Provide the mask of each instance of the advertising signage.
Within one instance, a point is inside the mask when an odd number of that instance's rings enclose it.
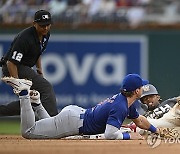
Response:
[[[47,49],[42,56],[42,63],[44,75],[45,78],[50,81],[54,88],[56,95],[58,108],[60,109],[65,106],[71,104],[75,104],[87,108],[93,106],[106,97],[110,97],[114,94],[118,93],[123,79],[126,74],[131,73],[136,73],[147,79],[148,77],[148,42],[146,37],[142,35],[72,35],[53,35],[52,33]],[[0,101],[1,104],[6,103],[12,100],[17,99],[17,97],[13,95],[12,88],[11,88],[0,81],[0,94],[2,99]],[[13,37],[10,35],[0,36],[0,57],[7,51],[9,47]],[[1,71],[0,75],[2,75]]]

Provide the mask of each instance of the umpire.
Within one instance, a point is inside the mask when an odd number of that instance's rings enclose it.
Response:
[[[34,17],[33,26],[27,28],[23,30],[16,36],[11,44],[9,51],[5,55],[1,60],[1,64],[2,68],[3,76],[11,76],[17,78],[25,78],[31,80],[33,83],[31,89],[34,89],[40,92],[41,96],[41,101],[43,105],[50,115],[53,116],[58,113],[56,105],[56,100],[54,91],[52,86],[44,77],[43,79],[43,74],[41,66],[41,56],[46,49],[50,35],[50,31],[52,20],[51,15],[48,11],[44,10],[40,10],[35,13]],[[7,116],[20,115],[20,101],[15,101],[5,105],[0,105],[0,116]],[[36,71],[32,70],[35,65],[36,67]]]

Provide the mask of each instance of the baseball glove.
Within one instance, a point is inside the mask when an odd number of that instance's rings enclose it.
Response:
[[[167,138],[180,138],[180,133],[177,129],[173,128],[159,128],[159,133],[160,137]]]

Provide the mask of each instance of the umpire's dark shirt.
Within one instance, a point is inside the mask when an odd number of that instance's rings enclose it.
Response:
[[[38,35],[34,26],[27,28],[22,31],[16,36],[11,44],[11,46],[5,57],[5,59],[10,61],[17,65],[20,64],[31,67],[33,67],[36,63],[40,55],[45,51],[50,35],[50,33],[43,37],[42,43],[40,43]]]

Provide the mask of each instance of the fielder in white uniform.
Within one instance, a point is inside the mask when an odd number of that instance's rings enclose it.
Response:
[[[160,96],[158,93],[157,89],[151,84],[146,84],[148,85],[143,86],[143,92],[141,97],[137,104],[139,103],[138,111],[142,114],[146,116],[149,122],[153,124],[153,125],[157,127],[174,128],[180,130],[180,96],[168,99],[162,102],[161,101]],[[143,131],[135,126],[134,126],[133,122],[126,127],[130,127],[133,131],[143,132],[145,131]]]

